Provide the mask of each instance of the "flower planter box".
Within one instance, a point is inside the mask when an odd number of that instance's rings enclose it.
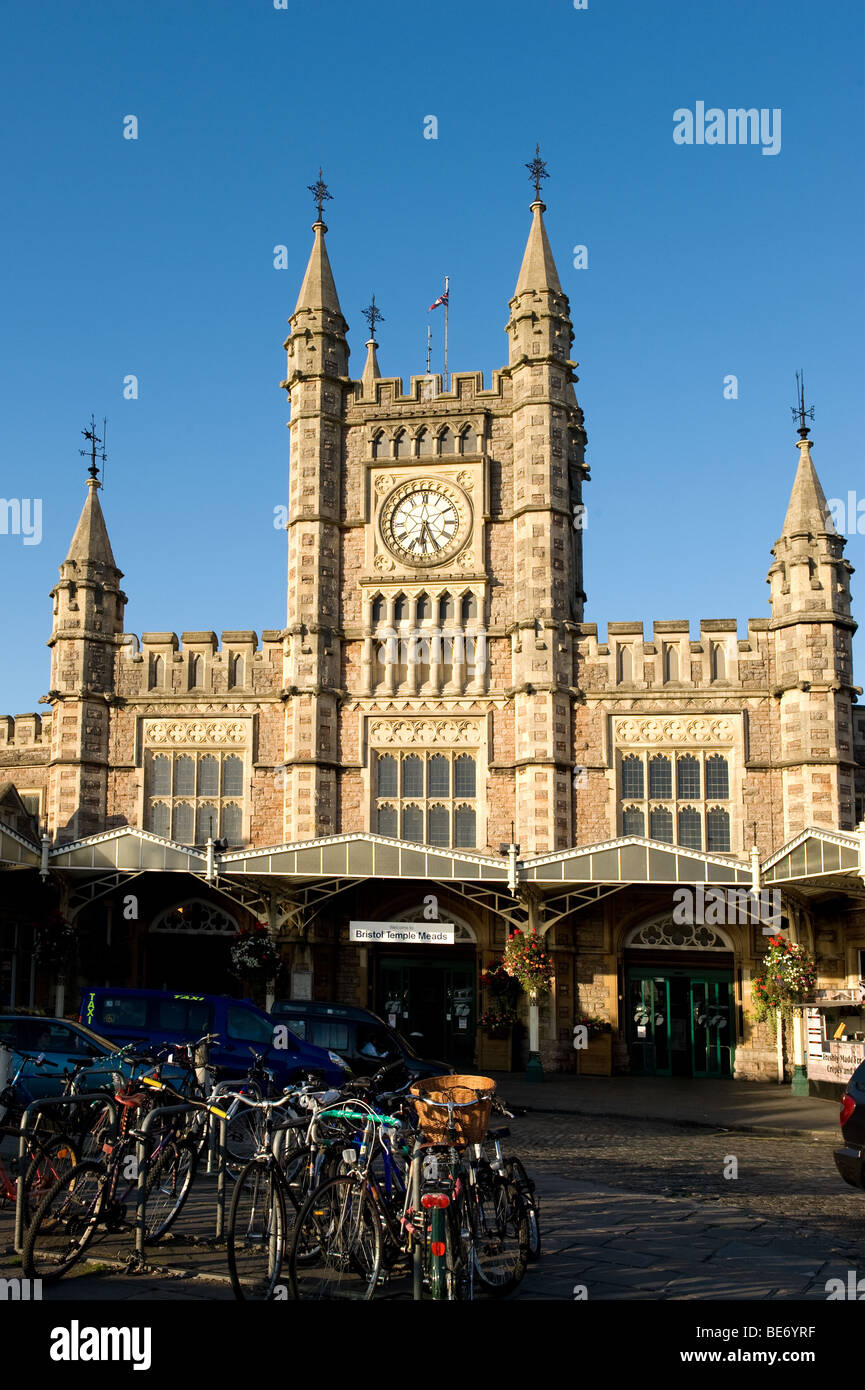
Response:
[[[485,1032],[479,1034],[478,1065],[491,1071],[512,1071],[512,1030],[509,1030],[506,1037],[495,1037]]]
[[[580,1075],[596,1075],[609,1076],[612,1072],[612,1033],[605,1033],[590,1039],[586,1048],[577,1050],[577,1070]]]

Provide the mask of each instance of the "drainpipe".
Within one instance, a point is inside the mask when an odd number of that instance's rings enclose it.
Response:
[[[213,883],[216,878],[214,841],[212,837],[208,837],[206,845],[206,869],[205,878],[208,883]]]
[[[47,834],[43,834],[41,838],[41,860],[39,873],[40,877],[43,881],[49,876],[49,853],[51,842],[50,838]]]

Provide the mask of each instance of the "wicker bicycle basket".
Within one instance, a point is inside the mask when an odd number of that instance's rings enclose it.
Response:
[[[414,1083],[409,1092],[413,1098],[420,1127],[431,1143],[448,1143],[448,1111],[445,1103],[452,1099],[458,1107],[466,1104],[468,1108],[454,1110],[454,1118],[459,1142],[463,1144],[481,1143],[486,1136],[496,1084],[492,1079],[482,1076],[457,1074],[428,1078]]]

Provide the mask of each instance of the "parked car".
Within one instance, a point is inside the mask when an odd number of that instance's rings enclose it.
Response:
[[[111,1089],[116,1072],[129,1077],[136,1073],[129,1063],[113,1063],[109,1066],[100,1066],[96,1059],[114,1053],[118,1045],[82,1024],[60,1018],[26,1015],[0,1014],[0,1042],[12,1050],[15,1070],[21,1060],[20,1053],[44,1057],[45,1065],[38,1066],[32,1061],[25,1062],[20,1073],[19,1084],[35,1101],[62,1094],[64,1071],[72,1071],[84,1061],[94,1058],[94,1065],[87,1068],[80,1086],[82,1090]]]
[[[252,1059],[250,1049],[265,1054],[265,1063],[281,1087],[309,1072],[320,1073],[328,1085],[342,1085],[349,1070],[343,1058],[332,1050],[311,1045],[288,1030],[274,1047],[274,1024],[269,1016],[250,1001],[221,996],[120,987],[93,987],[82,990],[79,1020],[98,1029],[102,1035],[120,1044],[141,1039],[157,1044],[192,1042],[208,1033],[217,1035],[217,1041],[210,1046],[209,1061],[220,1079],[238,1079],[246,1074]]]
[[[865,1190],[865,1061],[857,1069],[849,1081],[841,1102],[840,1122],[844,1144],[834,1151],[835,1162],[841,1176],[851,1185]]]
[[[376,1014],[364,1008],[333,1003],[302,1000],[281,1000],[274,1003],[270,1014],[276,1022],[285,1022],[302,1039],[338,1053],[348,1064],[354,1073],[361,1076],[373,1074],[388,1062],[403,1061],[406,1073],[411,1079],[453,1073],[453,1067],[443,1061],[423,1059],[405,1038]]]

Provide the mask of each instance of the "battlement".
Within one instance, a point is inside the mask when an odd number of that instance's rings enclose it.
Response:
[[[510,380],[508,372],[497,369],[492,372],[490,387],[484,387],[484,372],[457,372],[450,375],[449,390],[443,390],[442,374],[412,375],[409,380],[409,391],[405,390],[402,376],[376,378],[369,384],[366,393],[361,379],[353,381],[356,405],[388,409],[415,405],[428,411],[435,408],[435,413],[446,413],[447,407],[467,409],[477,397],[487,402],[503,400],[510,391]]]
[[[50,744],[51,714],[26,713],[13,716],[0,716],[0,748],[29,748]]]
[[[174,694],[195,692],[240,693],[266,692],[278,688],[281,680],[283,651],[283,636],[280,630],[263,630],[260,643],[254,630],[223,630],[220,637],[212,630],[184,631],[179,638],[175,632],[144,632],[141,637],[127,632],[122,639],[117,693],[130,695],[163,690]]]
[[[578,648],[584,671],[584,688],[626,687],[632,689],[655,687],[692,689],[753,684],[766,679],[768,619],[749,619],[746,639],[738,639],[738,622],[734,619],[700,619],[698,640],[691,639],[691,623],[686,619],[663,619],[653,621],[651,638],[647,639],[643,622],[608,622],[606,642],[598,640],[598,624],[583,623],[579,628]]]

